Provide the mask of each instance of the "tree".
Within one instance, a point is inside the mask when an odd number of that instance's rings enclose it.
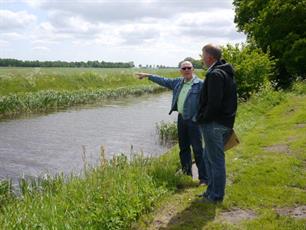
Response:
[[[239,29],[247,34],[249,40],[254,40],[257,46],[267,53],[269,52],[277,61],[276,65],[278,72],[276,79],[282,86],[286,86],[293,79],[299,76],[305,79],[306,69],[306,1],[304,0],[234,0],[235,12],[236,12],[235,21]]]
[[[194,68],[197,69],[202,69],[203,67],[203,65],[201,59],[197,60],[191,57],[186,57],[183,61],[179,62],[178,67],[180,67],[181,63],[184,61],[188,61],[192,63]]]

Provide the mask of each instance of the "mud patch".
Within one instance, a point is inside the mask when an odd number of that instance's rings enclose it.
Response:
[[[277,145],[268,146],[263,148],[265,151],[277,153],[283,153],[290,154],[290,150],[288,145],[286,144],[275,144]]]
[[[295,218],[302,219],[306,218],[306,205],[302,206],[301,206],[290,208],[278,208],[274,210],[281,216],[289,216]]]
[[[177,214],[177,210],[176,212],[175,208],[170,208],[162,213],[162,215],[159,214],[157,218],[153,221],[151,225],[148,229],[152,230],[155,229],[159,229],[166,228],[168,224],[174,215],[175,216]]]
[[[296,124],[296,128],[305,128],[306,127],[306,123],[298,123],[300,124]]]
[[[222,222],[227,222],[233,224],[237,224],[242,221],[249,220],[256,218],[256,214],[255,212],[251,210],[234,209],[228,212],[224,212],[220,213],[216,220]]]

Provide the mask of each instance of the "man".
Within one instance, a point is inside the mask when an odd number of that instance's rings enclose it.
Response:
[[[185,61],[180,64],[180,72],[182,76],[174,79],[162,77],[145,73],[137,73],[139,79],[142,79],[146,77],[150,80],[160,85],[173,90],[173,95],[171,109],[169,115],[174,111],[178,111],[178,117],[177,124],[180,153],[179,153],[182,170],[185,174],[192,176],[192,159],[190,146],[191,144],[193,150],[196,164],[198,168],[199,180],[200,180],[199,185],[204,185],[207,183],[207,179],[205,167],[203,160],[203,151],[201,133],[198,125],[195,120],[199,102],[200,93],[203,83],[194,73],[194,69],[192,63],[188,61]]]
[[[237,107],[237,100],[236,85],[234,77],[234,72],[232,66],[221,59],[221,49],[215,45],[210,44],[203,46],[202,53],[203,62],[208,68],[204,84],[201,92],[199,110],[197,117],[198,123],[199,121],[205,144],[204,153],[204,160],[208,178],[208,186],[206,192],[203,193],[204,200],[212,202],[222,202],[224,197],[226,178],[224,147],[224,143],[234,125],[235,118]]]

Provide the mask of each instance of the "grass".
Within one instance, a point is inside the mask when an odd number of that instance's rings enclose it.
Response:
[[[170,143],[177,143],[177,123],[176,121],[170,122],[166,123],[168,122],[160,121],[162,122],[156,123],[156,129],[160,139],[161,143],[165,144]]]
[[[2,229],[31,229],[35,228],[50,229],[126,229],[143,213],[150,211],[157,200],[166,193],[176,189],[177,184],[184,183],[188,178],[175,174],[178,167],[178,160],[175,156],[175,151],[160,158],[152,159],[147,159],[140,156],[135,156],[133,160],[129,162],[125,156],[118,156],[110,161],[106,161],[101,158],[101,163],[99,167],[87,169],[83,178],[73,176],[66,178],[60,175],[54,178],[47,178],[29,182],[22,180],[21,187],[22,193],[22,197],[16,197],[12,195],[7,191],[3,191],[1,203],[0,225]]]
[[[120,69],[82,68],[6,68],[1,67],[0,70],[0,96],[5,96],[13,94],[33,93],[41,91],[51,90],[58,91],[76,91],[81,90],[114,89],[130,86],[135,86],[152,85],[152,83],[148,81],[140,81],[136,79],[134,73],[137,71],[145,71],[145,70],[133,69]],[[154,73],[171,77],[176,77],[180,73],[175,69],[165,69],[161,70],[147,70],[151,73]]]
[[[145,93],[155,93],[165,89],[149,81],[136,79],[135,72],[144,71],[169,77],[175,77],[179,75],[178,69],[143,70],[139,69],[129,69],[73,68],[18,68],[2,67],[0,70],[0,118],[9,118],[24,113],[43,112],[67,107],[76,105],[94,103],[103,99],[113,98],[131,95],[139,95]]]
[[[141,156],[134,156],[130,162],[123,156],[119,156],[110,161],[106,161],[101,153],[101,164],[95,168],[87,166],[83,177],[71,176],[67,178],[60,175],[54,178],[49,177],[32,182],[22,181],[22,196],[18,197],[11,193],[10,183],[2,182],[0,188],[0,225],[2,229],[32,229],[36,228],[47,229],[146,229],[150,227],[162,227],[161,221],[165,222],[165,227],[171,229],[303,229],[306,223],[305,219],[298,220],[293,218],[280,216],[275,212],[275,208],[290,207],[306,204],[305,134],[306,100],[306,87],[304,82],[294,88],[294,92],[273,92],[267,86],[260,94],[254,95],[250,101],[240,104],[236,128],[242,144],[226,153],[228,181],[224,203],[217,205],[198,203],[195,195],[203,192],[203,188],[194,187],[195,183],[190,178],[176,173],[179,168],[178,150],[177,146],[159,158],[145,158]],[[236,225],[222,222],[214,219],[221,213],[236,208],[253,210],[257,217],[253,220],[243,221]],[[287,145],[290,153],[267,151],[266,146],[274,146],[281,144]]]
[[[195,187],[188,187],[168,196],[161,201],[153,213],[143,215],[137,223],[135,229],[238,229],[306,229],[306,220],[293,218],[289,216],[281,216],[276,212],[276,208],[293,208],[306,204],[306,150],[306,83],[299,83],[293,86],[293,92],[279,92],[271,91],[269,87],[263,87],[262,92],[252,96],[250,101],[240,104],[236,124],[236,129],[241,141],[239,146],[227,152],[226,156],[227,170],[227,183],[225,201],[221,204],[215,205],[207,203],[199,203],[196,195],[201,193],[206,189]],[[221,219],[221,213],[230,211],[235,209],[252,210],[256,215],[255,219],[242,221],[234,225]],[[277,146],[287,146],[288,148],[277,148]]]

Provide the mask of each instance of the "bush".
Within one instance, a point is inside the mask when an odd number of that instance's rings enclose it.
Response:
[[[238,93],[239,97],[247,99],[252,93],[257,92],[260,88],[266,81],[270,80],[274,73],[275,62],[270,58],[268,54],[263,53],[259,48],[255,48],[250,45],[240,45],[236,44],[235,47],[229,44],[222,49],[224,59],[231,64],[232,64],[235,70],[235,75],[237,86]]]

